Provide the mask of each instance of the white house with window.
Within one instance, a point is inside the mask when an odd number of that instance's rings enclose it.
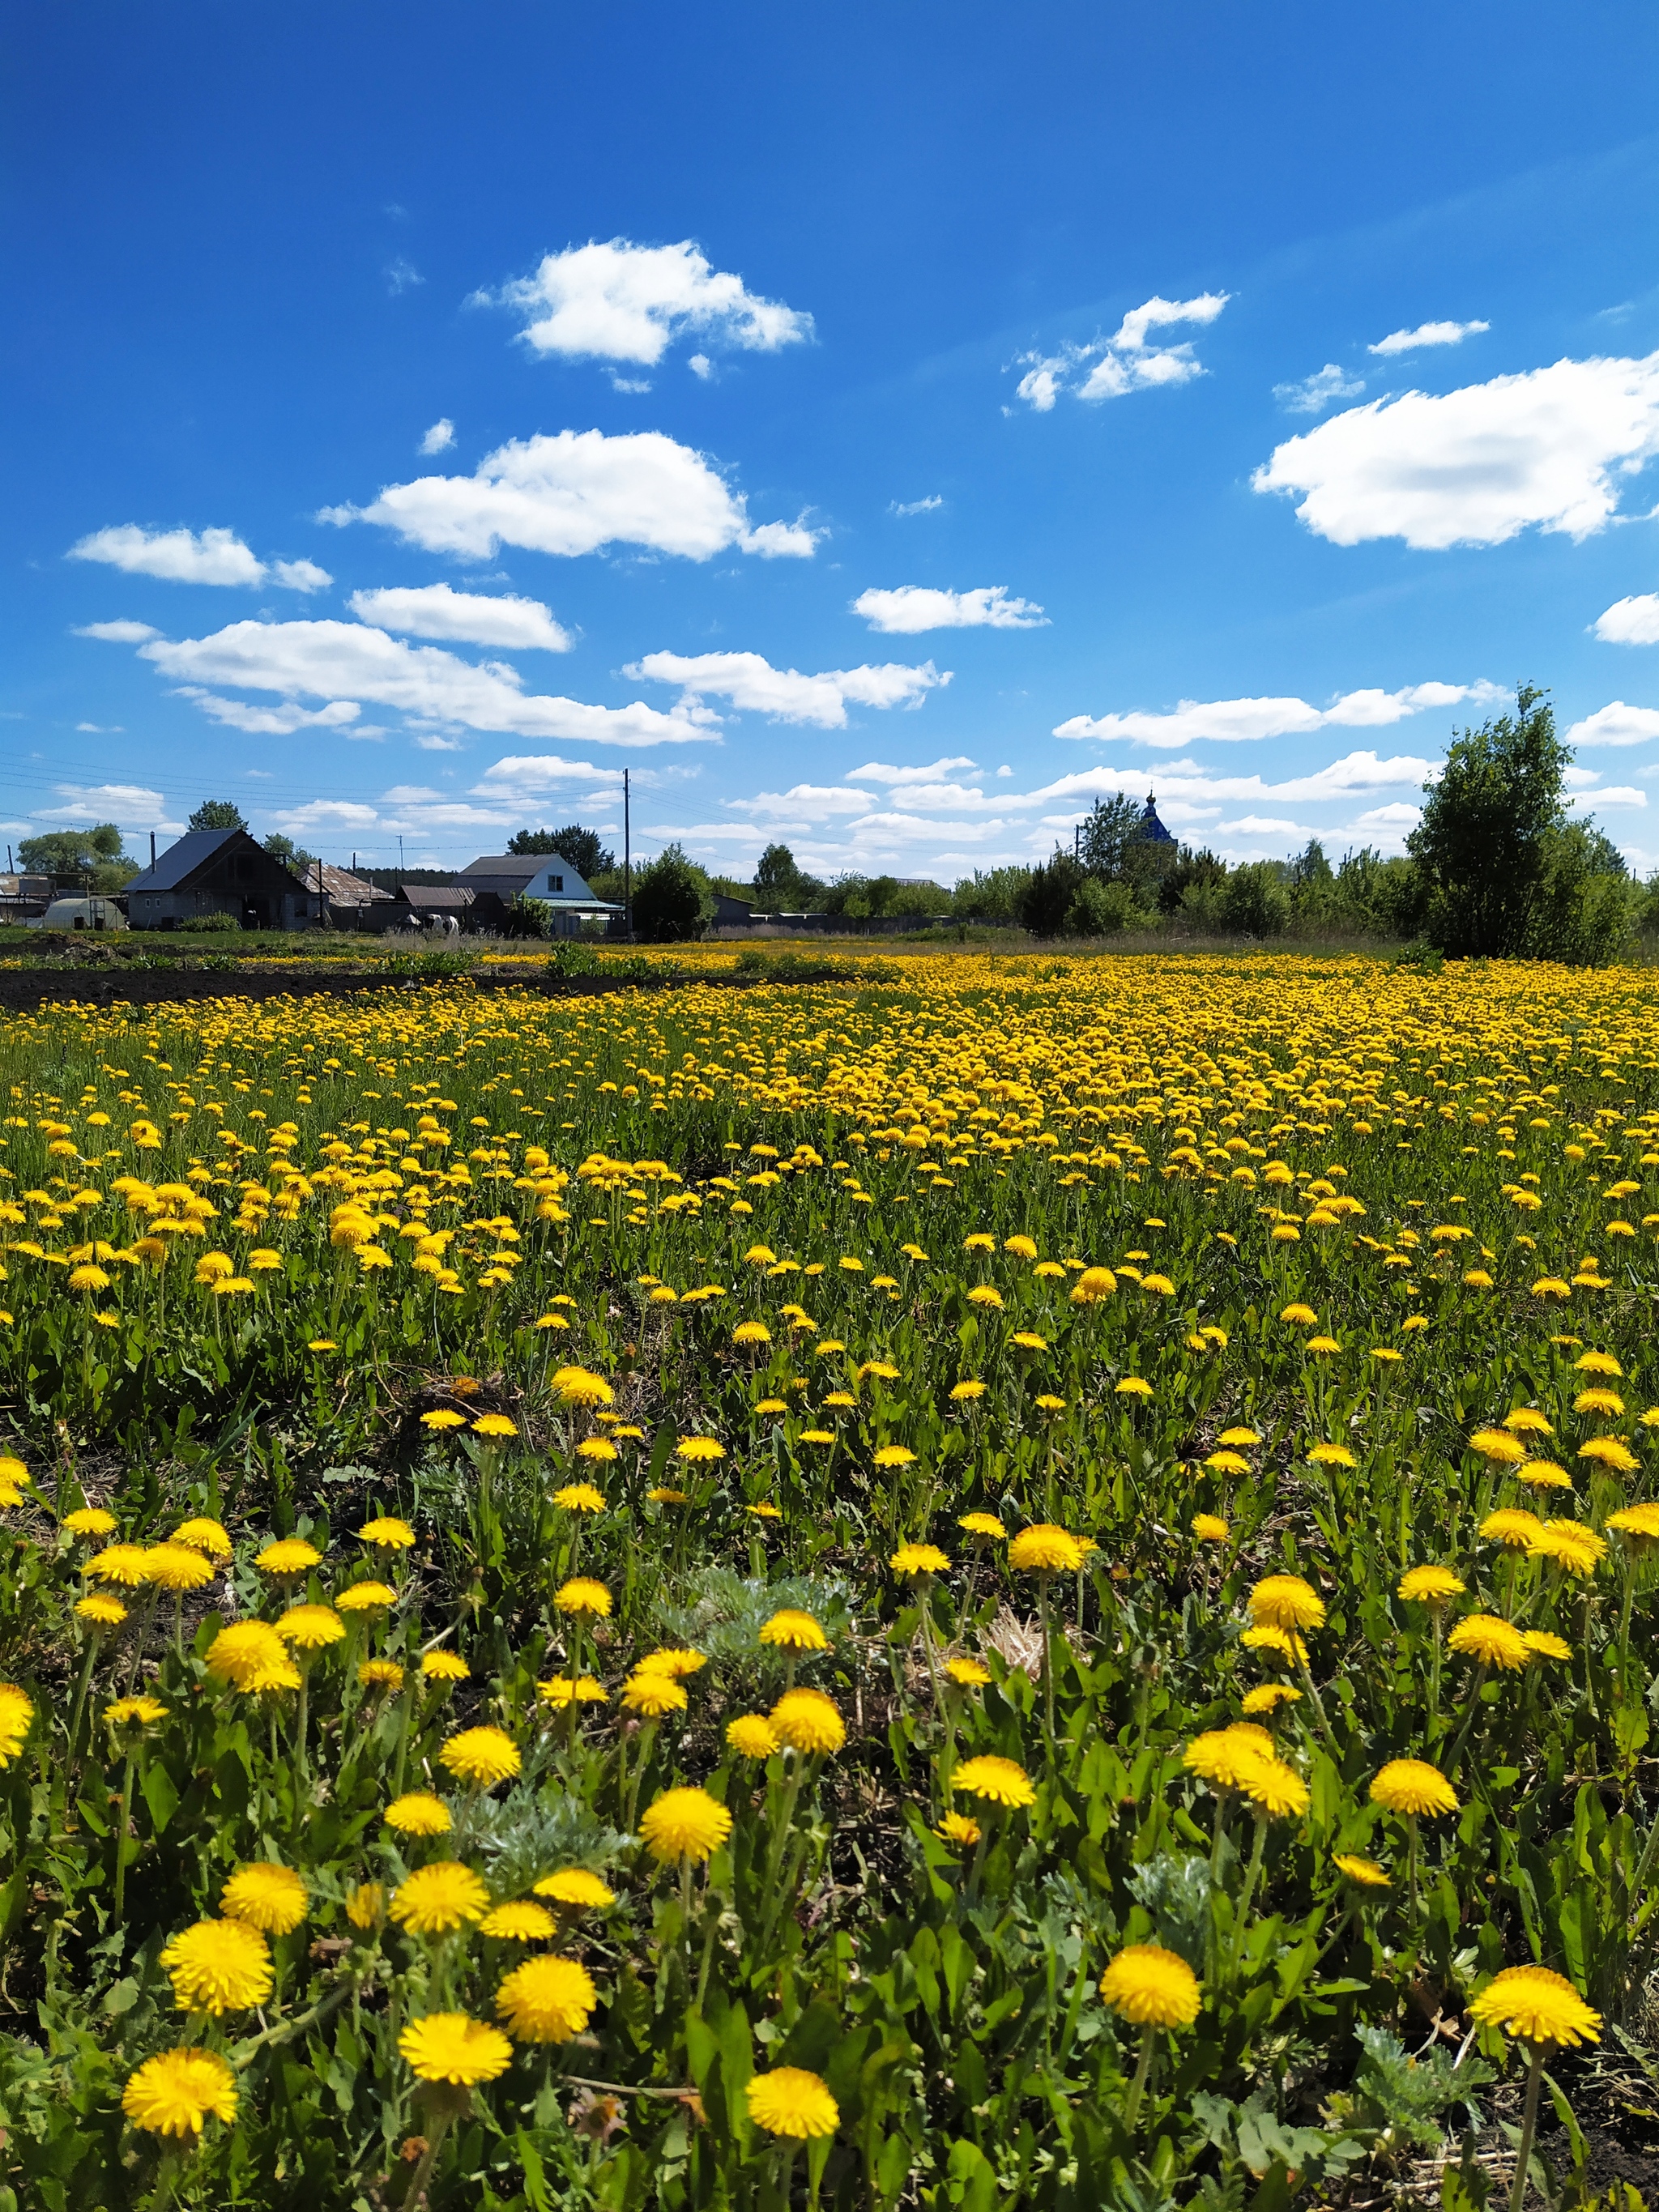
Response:
[[[507,906],[519,896],[544,902],[552,909],[554,933],[560,936],[576,936],[586,924],[606,922],[623,913],[621,905],[599,899],[576,869],[559,854],[483,856],[472,862],[457,878],[458,884],[482,898],[493,896]]]

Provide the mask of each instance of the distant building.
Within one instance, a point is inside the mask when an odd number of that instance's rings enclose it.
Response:
[[[1149,791],[1141,820],[1135,836],[1142,841],[1174,846],[1177,841],[1162,822],[1157,812],[1154,794]]]
[[[243,927],[288,931],[317,927],[322,918],[323,897],[313,886],[306,885],[244,830],[187,831],[125,888],[131,927],[165,930],[195,927],[211,914],[228,913]]]
[[[55,878],[51,873],[14,873],[0,874],[0,922],[11,923],[42,917],[55,895]]]
[[[489,926],[499,927],[516,896],[539,901],[552,908],[554,934],[565,938],[578,935],[584,922],[609,922],[623,913],[621,905],[598,898],[579,872],[561,854],[483,856],[460,872],[457,884],[475,895],[477,914],[471,926],[476,927],[489,915]]]
[[[714,927],[743,926],[750,924],[754,917],[755,902],[716,891],[712,894],[714,907]]]
[[[374,930],[382,926],[377,909],[392,905],[394,894],[358,875],[318,860],[307,870],[307,883],[315,889],[319,880],[327,924],[336,928],[349,930]]]

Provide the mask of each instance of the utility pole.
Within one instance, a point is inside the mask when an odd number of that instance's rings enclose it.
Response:
[[[399,868],[400,875],[404,871],[404,839],[401,832],[398,836],[399,852]]]
[[[633,935],[631,910],[631,854],[629,771],[624,768],[624,902],[625,911],[624,929],[626,939],[631,942]]]

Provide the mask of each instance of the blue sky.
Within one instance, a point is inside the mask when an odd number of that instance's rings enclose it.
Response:
[[[814,868],[956,876],[1047,851],[1097,792],[1155,787],[1170,825],[1236,858],[1401,840],[1449,733],[1523,678],[1547,684],[1578,749],[1575,796],[1645,871],[1659,854],[1659,140],[1651,113],[1659,21],[1643,5],[1312,6],[677,8],[93,5],[13,12],[5,49],[8,438],[0,837],[114,816],[138,854],[212,794],[336,860],[466,861],[528,823],[615,824],[628,768],[637,851],[673,838],[737,875],[776,836]]]

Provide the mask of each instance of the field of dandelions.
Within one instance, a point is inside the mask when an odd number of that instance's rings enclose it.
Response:
[[[571,1003],[455,986],[338,1000],[41,1012],[0,1036],[0,2212],[432,2207],[981,2212],[1274,2212],[1289,2203],[1589,2202],[1574,2089],[1602,2041],[1639,2028],[1659,1959],[1658,1674],[1659,981],[1649,971],[1153,958],[1068,963],[957,956],[835,986],[684,984]]]

